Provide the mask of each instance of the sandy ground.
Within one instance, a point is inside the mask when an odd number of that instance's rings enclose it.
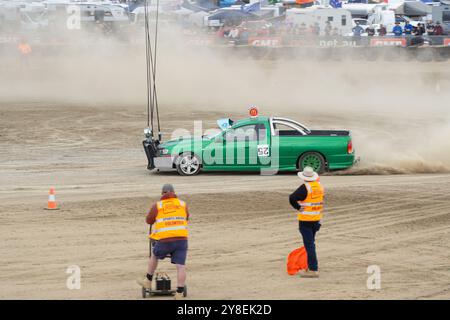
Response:
[[[205,173],[188,179],[172,173],[150,173],[145,169],[146,161],[141,145],[142,129],[145,125],[143,108],[134,108],[13,102],[0,104],[0,258],[0,298],[27,299],[140,299],[140,289],[134,281],[145,273],[148,247],[144,217],[152,201],[156,200],[162,183],[170,182],[174,184],[180,196],[189,203],[192,215],[188,273],[189,296],[194,299],[450,299],[450,175],[444,170],[436,170],[423,174],[415,172],[398,175],[327,175],[321,178],[326,190],[326,214],[317,240],[321,279],[304,279],[286,274],[285,265],[286,255],[301,244],[294,211],[290,207],[286,198],[300,183],[294,173],[265,177],[255,174],[217,174]],[[193,119],[206,119],[207,126],[223,115],[217,112],[193,111],[172,111],[164,114],[163,119],[168,131],[178,126],[190,127]],[[77,264],[81,269],[81,290],[66,289],[66,268]],[[367,267],[374,264],[381,268],[381,290],[367,290]],[[53,185],[56,189],[60,211],[45,211],[48,190]],[[322,119],[318,126],[329,127],[332,123],[340,127],[348,127],[345,117],[331,116]],[[365,123],[350,127],[380,133],[378,118],[371,114],[371,126]],[[164,260],[159,267],[175,278],[174,267]],[[302,115],[306,122],[313,123],[317,115],[311,113]],[[302,114],[292,112],[298,120]]]

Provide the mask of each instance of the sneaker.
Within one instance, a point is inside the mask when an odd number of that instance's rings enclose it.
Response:
[[[303,270],[300,272],[300,276],[303,278],[318,278],[319,276],[319,271],[312,271],[308,269],[307,270]]]
[[[152,282],[146,277],[142,280],[138,280],[137,283],[141,286],[146,289],[151,289],[151,284]]]
[[[179,293],[181,292],[175,292],[174,299],[177,300],[181,300],[185,299],[184,293],[183,292]]]

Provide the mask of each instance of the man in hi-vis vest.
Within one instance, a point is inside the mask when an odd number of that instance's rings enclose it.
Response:
[[[183,294],[185,289],[186,272],[185,267],[188,245],[187,241],[188,237],[188,230],[187,230],[189,214],[187,204],[183,201],[178,199],[171,184],[165,184],[162,189],[162,196],[158,202],[153,205],[146,217],[146,222],[152,226],[152,232],[149,237],[156,242],[153,248],[153,253],[150,258],[146,277],[138,283],[145,288],[150,289],[154,273],[157,267],[158,261],[170,255],[171,263],[175,264],[177,269],[177,290],[175,294],[176,299],[183,298]]]
[[[300,275],[303,277],[315,278],[319,277],[318,264],[315,245],[315,236],[321,225],[320,221],[322,217],[324,191],[319,181],[319,175],[310,167],[305,167],[303,171],[298,173],[298,175],[303,181],[299,188],[290,195],[289,200],[292,207],[298,210],[297,216],[299,223],[299,229],[303,239],[304,246],[306,250],[308,259],[308,269],[301,271]]]

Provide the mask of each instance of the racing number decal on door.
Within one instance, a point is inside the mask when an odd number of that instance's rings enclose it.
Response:
[[[257,148],[258,157],[268,157],[269,155],[269,145],[265,144],[266,145],[258,145]]]

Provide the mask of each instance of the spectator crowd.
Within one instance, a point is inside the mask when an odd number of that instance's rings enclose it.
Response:
[[[329,37],[346,36],[361,37],[366,35],[370,37],[375,36],[383,37],[388,35],[388,30],[383,24],[375,25],[362,25],[357,22],[353,28],[351,34],[342,34],[341,30],[336,27],[333,27],[329,21],[325,23],[325,27],[321,29],[318,22],[308,25],[304,23],[299,24],[281,23],[273,23],[262,21],[245,21],[238,25],[226,24],[220,27],[212,28],[211,31],[216,33],[217,36],[221,38],[238,39],[247,38],[250,36],[283,36],[287,35],[302,36],[324,36]],[[439,21],[435,23],[431,21],[424,23],[420,22],[414,25],[406,20],[403,27],[397,21],[390,34],[396,36],[421,36],[425,35],[432,36],[439,36],[443,35],[443,27]]]

